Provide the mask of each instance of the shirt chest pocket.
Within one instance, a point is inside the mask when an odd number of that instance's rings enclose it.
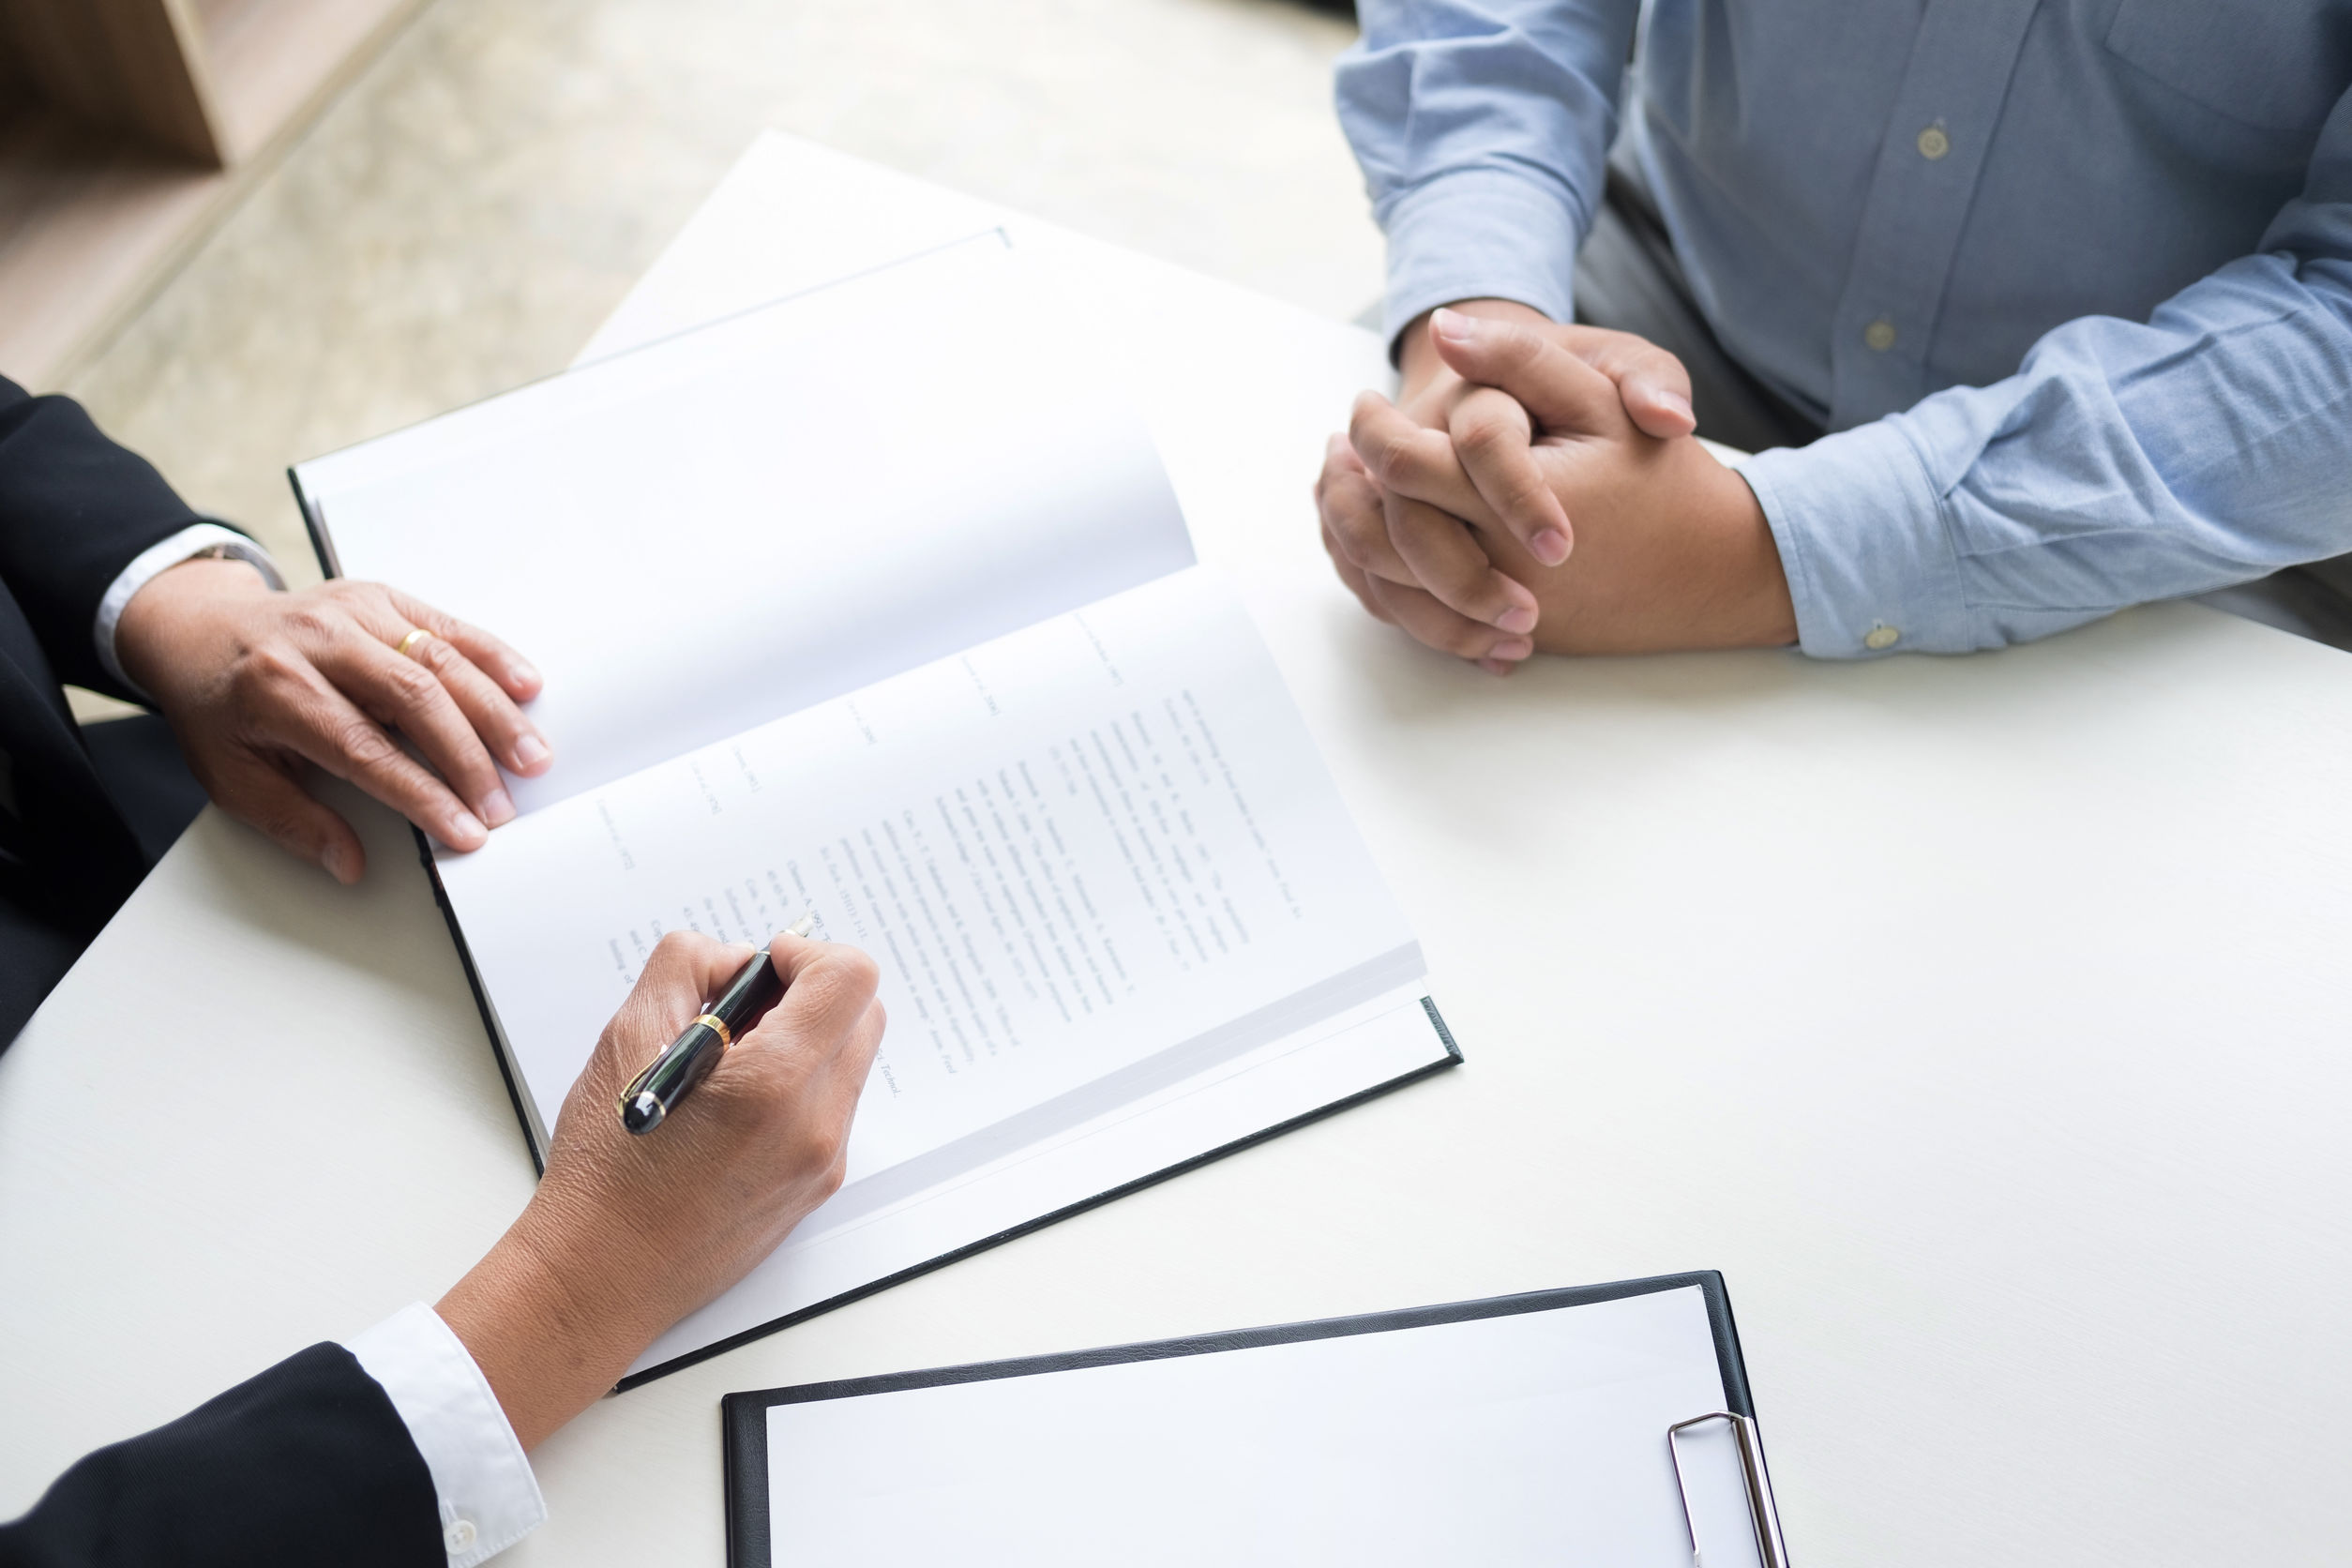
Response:
[[[2352,83],[2352,0],[2121,0],[2104,39],[2107,50],[2132,68],[2211,112],[2250,127],[2281,130],[2315,128]]]

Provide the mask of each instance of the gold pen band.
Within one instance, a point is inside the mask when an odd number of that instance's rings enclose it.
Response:
[[[720,1037],[723,1046],[731,1048],[731,1033],[727,1024],[715,1015],[707,1013],[697,1016],[693,1022],[709,1028]]]

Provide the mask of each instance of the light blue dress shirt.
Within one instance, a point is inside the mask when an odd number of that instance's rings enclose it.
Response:
[[[1362,41],[1338,67],[1337,101],[1390,242],[1390,332],[1435,305],[1475,296],[1510,297],[1568,320],[1574,256],[1597,210],[1621,96],[1636,152],[1700,308],[1735,358],[1833,432],[1810,446],[1758,455],[1745,469],[1773,529],[1809,655],[1974,650],[2046,635],[2146,600],[2192,595],[2352,549],[2352,0],[1650,0],[1632,69],[1639,0],[1364,0]]]

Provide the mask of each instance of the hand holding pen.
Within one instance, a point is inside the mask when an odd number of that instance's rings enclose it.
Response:
[[[761,948],[736,972],[725,988],[622,1093],[618,1106],[622,1124],[631,1135],[643,1135],[659,1126],[683,1097],[703,1079],[742,1033],[748,1031],[783,995],[786,988],[767,948]],[[786,936],[807,938],[817,919],[811,912],[786,928]]]
[[[766,1013],[731,1031],[734,1042],[701,1075],[700,1092],[654,1136],[632,1137],[615,1125],[614,1107],[630,1078],[742,975],[746,949],[689,931],[665,935],[596,1045],[554,1123],[543,1181],[505,1238],[435,1308],[475,1359],[525,1447],[535,1444],[609,1389],[663,1331],[741,1278],[843,1184],[852,1120],[885,1024],[874,961],[853,946],[776,934],[769,957],[784,993]]]

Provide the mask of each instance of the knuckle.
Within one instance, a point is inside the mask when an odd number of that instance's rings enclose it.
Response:
[[[1400,553],[1410,558],[1426,556],[1445,543],[1451,520],[1425,505],[1399,500],[1381,515],[1385,535]],[[1414,563],[1417,569],[1422,563],[1416,559]]]
[[[309,663],[279,641],[268,641],[248,648],[233,667],[231,678],[235,686],[249,692],[274,692],[307,684]]]
[[[1424,586],[1442,603],[1464,613],[1474,613],[1486,583],[1485,572],[1460,562],[1444,560],[1419,564],[1418,570]]]
[[[839,1167],[847,1141],[847,1130],[835,1119],[812,1119],[804,1121],[793,1142],[794,1163],[806,1171],[825,1172]]]
[[[266,837],[281,843],[294,843],[307,841],[306,826],[297,811],[282,799],[249,800],[240,798],[235,813]]]
[[[373,769],[386,765],[401,753],[384,731],[363,716],[353,716],[337,721],[332,727],[328,737],[339,752],[354,764],[364,769]]]
[[[1328,530],[1352,556],[1360,550],[1365,543],[1384,534],[1386,525],[1380,508],[1370,505],[1334,506],[1328,518]]]
[[[879,988],[880,971],[877,961],[863,949],[850,947],[842,955],[841,969],[846,988],[863,998],[870,999]]]
[[[1524,368],[1544,352],[1547,345],[1542,335],[1522,324],[1514,324],[1496,335],[1494,339],[1498,359],[1506,367],[1514,369]]]
[[[414,641],[405,661],[414,670],[436,676],[444,672],[457,656],[457,651],[440,635],[430,635]],[[430,632],[434,628],[425,627]]]
[[[284,626],[294,637],[309,641],[323,640],[332,635],[343,622],[340,615],[323,609],[319,601],[305,600],[290,607],[284,617]]]
[[[829,1199],[839,1192],[846,1181],[846,1159],[837,1159],[820,1175],[814,1187],[822,1199]]]
[[[809,968],[793,988],[804,991],[813,1018],[837,1021],[845,1013],[853,1020],[875,993],[880,973],[873,960],[860,950],[847,949],[837,957],[828,954]],[[838,1022],[828,1022],[827,1028],[838,1027]]]
[[[395,696],[407,707],[431,706],[442,691],[441,682],[432,671],[412,658],[387,667],[387,680]]]
[[[1390,430],[1378,433],[1374,438],[1372,454],[1367,460],[1367,464],[1375,474],[1385,479],[1409,475],[1414,469],[1415,453],[1409,436],[1405,432]]]
[[[1455,444],[1467,457],[1490,457],[1508,448],[1518,437],[1518,433],[1500,411],[1488,407],[1466,415],[1455,435]]]
[[[1366,471],[1358,468],[1337,477],[1326,489],[1321,498],[1322,510],[1326,516],[1378,509],[1379,494],[1372,477]]]

